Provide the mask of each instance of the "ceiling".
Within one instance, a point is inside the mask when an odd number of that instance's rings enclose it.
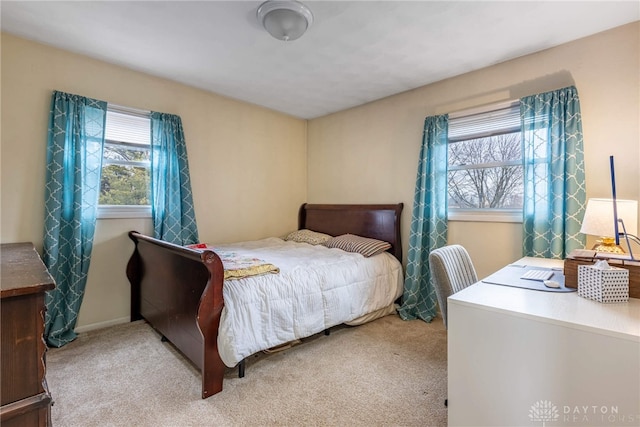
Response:
[[[300,39],[288,43],[274,39],[258,24],[255,13],[261,1],[2,1],[0,6],[2,31],[247,102],[306,119],[318,117],[558,45],[640,19],[640,2],[636,1],[349,1],[304,1],[314,14],[314,24]]]

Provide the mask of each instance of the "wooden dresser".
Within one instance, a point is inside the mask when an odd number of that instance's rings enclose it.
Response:
[[[54,281],[31,243],[1,244],[0,250],[1,264],[0,300],[1,330],[1,392],[0,423],[3,427],[22,426],[50,426],[50,408],[52,400],[47,387],[45,376],[45,359],[46,345],[43,338],[45,305],[44,292],[55,287]]]

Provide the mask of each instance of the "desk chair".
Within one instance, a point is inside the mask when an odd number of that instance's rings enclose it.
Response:
[[[429,263],[438,302],[443,319],[445,327],[447,327],[447,298],[451,295],[478,281],[477,275],[471,259],[465,248],[460,245],[449,245],[432,250],[429,255]],[[448,406],[448,399],[445,399],[445,406]]]
[[[429,255],[429,263],[438,302],[446,329],[447,323],[447,298],[451,295],[478,281],[476,272],[471,259],[465,248],[460,245],[448,245],[431,251]]]

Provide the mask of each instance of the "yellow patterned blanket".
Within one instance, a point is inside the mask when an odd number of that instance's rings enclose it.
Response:
[[[192,249],[201,250],[208,249],[214,251],[220,258],[223,264],[224,270],[224,280],[238,279],[267,273],[276,274],[280,272],[279,268],[274,265],[257,258],[235,252],[218,250],[214,247],[208,246],[205,244],[196,244],[186,246]]]

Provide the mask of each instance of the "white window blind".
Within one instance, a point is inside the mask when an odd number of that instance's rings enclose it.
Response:
[[[133,112],[120,110],[116,107],[109,106],[106,119],[108,124],[105,129],[105,139],[111,141],[145,145],[150,145],[150,120],[149,113],[141,112],[137,110]]]
[[[458,117],[450,118],[448,136],[450,142],[454,142],[493,136],[520,131],[521,125],[519,103],[515,102],[505,107],[489,111]]]

